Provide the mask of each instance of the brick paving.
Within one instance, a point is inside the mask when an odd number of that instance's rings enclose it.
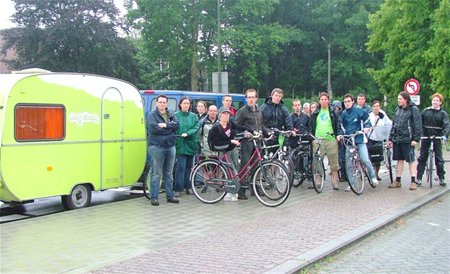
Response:
[[[346,185],[341,182],[341,191],[332,191],[328,183],[321,195],[307,189],[307,184],[294,188],[286,203],[276,208],[263,207],[255,198],[237,202],[222,202],[212,205],[201,204],[194,196],[182,195],[180,205],[168,204],[162,198],[160,207],[154,207],[144,198],[140,198],[4,224],[0,224],[0,273],[7,273],[266,273],[291,273],[335,251],[421,205],[449,191],[448,187],[422,187],[415,191],[408,191],[408,183],[399,189],[387,189],[387,174],[383,173],[384,182],[374,190],[368,187],[361,197],[342,190]],[[446,169],[450,170],[447,162]]]
[[[360,242],[347,248],[340,253],[326,260],[332,262],[321,262],[301,272],[306,273],[357,273],[361,272],[368,273],[450,273],[450,194],[436,200],[408,216],[401,218],[387,227],[374,233]]]

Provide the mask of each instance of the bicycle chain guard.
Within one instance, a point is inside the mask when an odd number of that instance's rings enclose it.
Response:
[[[241,187],[241,186],[238,180],[231,180],[227,182],[224,189],[226,192],[234,194],[238,193]]]

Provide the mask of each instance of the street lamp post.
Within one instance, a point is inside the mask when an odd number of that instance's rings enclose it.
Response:
[[[327,46],[328,50],[328,67],[327,84],[327,91],[330,97],[331,98],[332,98],[332,94],[331,79],[331,46],[329,42]]]

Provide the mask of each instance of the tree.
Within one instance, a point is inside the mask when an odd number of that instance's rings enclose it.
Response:
[[[327,89],[327,47],[330,43],[332,58],[331,62],[332,82],[333,93],[338,96],[350,92],[357,93],[363,91],[369,94],[375,94],[377,90],[376,84],[367,71],[368,66],[374,66],[379,62],[378,57],[367,53],[364,48],[368,33],[366,25],[368,21],[368,14],[377,10],[381,1],[365,0],[361,1],[333,0],[326,1],[322,0],[282,0],[275,6],[275,10],[270,16],[270,21],[275,22],[288,29],[295,29],[295,35],[286,43],[281,44],[281,49],[278,53],[269,55],[269,62],[270,72],[264,79],[262,89],[269,90],[276,86],[282,87],[288,95],[292,94],[296,97],[315,97],[318,93]]]
[[[449,0],[426,0],[408,1],[392,0],[383,2],[380,10],[370,16],[370,22],[368,26],[371,31],[367,45],[370,52],[383,54],[383,65],[380,69],[372,68],[370,72],[380,87],[381,91],[390,98],[396,98],[398,93],[403,90],[404,82],[410,78],[416,78],[420,83],[422,88],[420,92],[423,104],[428,104],[428,96],[439,90],[447,99],[450,95],[448,87],[450,83],[449,71],[450,63],[450,52],[449,45],[450,35],[448,27],[450,23],[449,14]],[[396,100],[390,105],[396,105]]]
[[[282,26],[276,22],[270,21],[270,16],[279,0],[236,0],[220,1],[220,38],[217,29],[217,2],[208,0],[143,0],[135,2],[138,8],[129,10],[130,17],[141,32],[144,41],[143,47],[148,58],[155,68],[149,78],[155,80],[147,85],[168,88],[198,90],[200,81],[210,77],[212,72],[226,68],[230,73],[230,91],[242,90],[249,86],[259,87],[263,78],[270,72],[269,61],[270,56],[281,52],[281,45],[291,40],[296,34],[296,30]],[[217,67],[219,49],[222,57],[222,67]],[[165,79],[155,79],[161,76]]]
[[[129,41],[118,36],[118,31],[122,23],[118,16],[118,11],[112,0],[49,0],[45,1],[27,0],[14,0],[16,11],[12,19],[19,27],[4,31],[5,39],[5,50],[14,46],[17,56],[9,65],[12,69],[21,69],[33,67],[38,67],[54,71],[83,72],[101,74],[125,79],[134,83],[139,77],[137,63],[134,59],[136,50]]]
[[[142,48],[149,63],[153,68],[151,74],[147,79],[147,86],[153,88],[178,89],[199,90],[198,80],[201,68],[200,61],[208,58],[208,52],[214,42],[210,33],[213,28],[213,16],[214,6],[211,1],[197,0],[143,0],[134,2],[138,8],[134,9],[130,4],[129,17],[142,36]]]

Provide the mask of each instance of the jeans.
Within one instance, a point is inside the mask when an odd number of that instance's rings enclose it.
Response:
[[[173,198],[173,168],[175,160],[175,146],[167,148],[158,146],[150,145],[149,150],[152,162],[151,163],[151,168],[149,172],[151,175],[151,199],[157,199],[159,194],[161,177],[164,181],[166,194],[167,199]]]
[[[194,156],[192,155],[179,155],[177,156],[176,157],[177,161],[176,176],[175,191],[180,192],[181,192],[185,189],[191,189],[190,174],[193,166]]]
[[[359,153],[360,159],[360,160],[366,168],[369,174],[369,178],[371,179],[376,178],[375,172],[371,162],[369,158],[368,150],[366,144],[364,143],[360,143],[362,144],[357,144],[357,148]],[[348,149],[347,151],[346,156],[347,158],[348,156]]]

